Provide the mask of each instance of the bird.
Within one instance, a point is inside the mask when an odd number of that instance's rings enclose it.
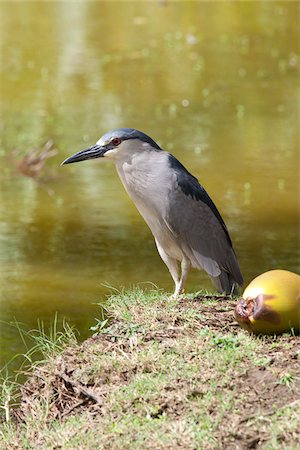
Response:
[[[61,165],[69,164],[96,158],[104,158],[114,162],[117,172],[126,191],[152,232],[158,252],[168,269],[175,284],[174,299],[184,293],[188,274],[191,267],[207,272],[213,284],[221,294],[237,294],[243,283],[243,278],[228,230],[216,206],[204,188],[198,181],[173,155],[162,148],[148,135],[134,128],[118,128],[104,134],[94,145],[76,153],[64,160]]]

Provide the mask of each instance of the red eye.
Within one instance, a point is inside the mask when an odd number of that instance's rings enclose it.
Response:
[[[121,143],[121,139],[119,138],[114,138],[112,141],[113,145],[117,146]]]

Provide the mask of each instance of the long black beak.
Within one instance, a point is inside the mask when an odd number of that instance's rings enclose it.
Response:
[[[103,157],[107,149],[96,144],[96,145],[90,147],[81,151],[80,151],[69,157],[60,164],[62,165],[69,164],[95,158]]]

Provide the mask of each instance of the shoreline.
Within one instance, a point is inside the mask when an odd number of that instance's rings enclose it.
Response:
[[[60,354],[52,352],[43,363],[35,364],[30,376],[21,388],[21,401],[18,408],[9,410],[9,417],[4,418],[0,440],[6,449],[31,448],[95,449],[186,448],[216,449],[223,448],[295,448],[300,441],[299,421],[300,417],[299,338],[289,335],[274,337],[259,337],[251,335],[241,329],[234,319],[233,312],[236,300],[218,295],[199,294],[195,299],[191,295],[178,300],[170,300],[160,291],[144,291],[136,289],[109,297],[107,307],[108,319],[96,323],[94,336],[79,344],[73,340],[66,344]]]

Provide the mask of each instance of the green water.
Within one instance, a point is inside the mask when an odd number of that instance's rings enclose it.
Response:
[[[25,350],[16,328],[9,323],[18,320],[27,329],[36,327],[38,317],[48,324],[57,311],[60,318],[66,317],[85,338],[99,311],[95,303],[104,301],[111,285],[116,288],[129,287],[141,282],[151,282],[170,292],[174,288],[171,279],[155,248],[151,234],[125,193],[113,166],[104,161],[94,161],[63,167],[58,166],[67,156],[94,143],[104,132],[117,127],[135,127],[147,133],[175,155],[200,180],[216,203],[229,228],[246,282],[261,272],[277,267],[299,271],[299,210],[298,159],[299,143],[297,132],[299,117],[299,3],[293,2],[83,2],[0,2],[0,28],[1,38],[0,249],[1,343],[2,365],[15,354]],[[40,183],[18,172],[13,151],[17,148],[23,154],[34,147],[39,149],[51,138],[59,154],[48,160]],[[188,291],[212,287],[205,273],[194,272],[189,276]]]

